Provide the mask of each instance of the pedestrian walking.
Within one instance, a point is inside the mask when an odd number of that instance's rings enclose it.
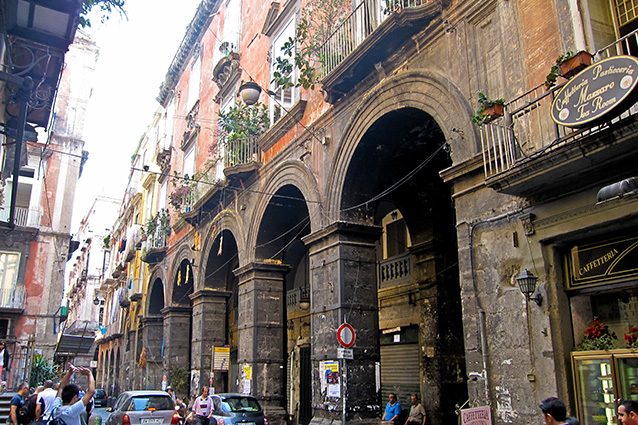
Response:
[[[210,389],[206,386],[202,387],[202,392],[200,396],[196,398],[193,404],[192,410],[195,416],[195,420],[200,423],[195,425],[210,425],[210,419],[214,411],[213,402],[212,398],[208,394]]]
[[[397,399],[396,393],[390,393],[388,397],[389,400],[385,408],[385,412],[382,420],[388,422],[392,422],[396,421],[399,417],[401,413],[401,408],[400,404]]]
[[[426,413],[424,408],[418,399],[416,394],[414,392],[410,397],[411,404],[409,413],[408,417],[406,421],[406,425],[426,425],[427,418]]]
[[[622,400],[618,406],[617,411],[618,418],[621,422],[622,425],[638,425],[638,402],[633,400]]]
[[[52,419],[63,421],[65,425],[82,425],[81,419],[86,413],[86,407],[91,401],[95,392],[95,381],[90,369],[84,368],[77,368],[70,364],[68,369],[61,381],[59,390],[53,404]],[[80,389],[76,384],[69,383],[74,373],[78,373],[88,378],[88,387],[82,398],[79,397]]]
[[[44,390],[38,394],[36,417],[37,417],[37,425],[46,425],[51,417],[51,413],[53,409],[53,404],[57,395],[57,391],[53,389],[54,383],[50,380],[48,380],[43,383]]]
[[[567,412],[565,404],[561,400],[556,397],[549,397],[541,402],[540,406],[539,406],[543,414],[545,425],[565,425],[567,417]]]
[[[18,418],[18,414],[19,410],[23,407],[25,403],[29,393],[29,387],[26,382],[22,382],[18,387],[16,395],[14,395],[10,402],[10,414],[9,416],[11,425],[20,425]]]

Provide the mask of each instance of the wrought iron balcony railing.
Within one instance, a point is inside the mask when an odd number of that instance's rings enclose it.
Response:
[[[479,130],[485,177],[490,178],[511,169],[523,160],[550,152],[582,138],[604,130],[614,124],[638,113],[637,104],[608,122],[585,128],[571,128],[555,124],[551,117],[551,108],[555,95],[563,85],[555,86],[549,89],[542,84],[505,104],[505,116],[482,126]],[[611,44],[597,51],[594,55],[594,62],[613,56],[622,55],[638,56],[638,29]]]
[[[222,150],[221,155],[224,160],[224,168],[236,167],[253,163],[260,163],[260,155],[261,151],[255,138],[249,140],[242,140],[224,141],[222,145]]]
[[[42,214],[41,210],[34,208],[30,208],[16,207],[15,212],[15,225],[22,227],[30,227],[39,228]],[[9,217],[9,208],[0,209],[0,220],[4,221],[8,221]]]
[[[402,9],[417,7],[432,2],[432,0],[363,0],[344,20],[330,36],[320,50],[319,57],[322,65],[321,72],[322,78],[329,74],[348,56],[373,32],[393,13]]]

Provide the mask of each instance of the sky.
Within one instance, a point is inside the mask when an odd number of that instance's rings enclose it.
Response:
[[[128,19],[120,17],[116,14],[102,24],[98,18],[91,18],[92,26],[89,32],[100,48],[93,90],[84,132],[85,148],[89,153],[89,157],[77,186],[73,218],[72,233],[77,230],[79,222],[87,213],[97,195],[101,194],[121,199],[130,172],[130,158],[159,105],[155,99],[159,92],[159,87],[200,1],[196,0],[127,0],[126,8]]]

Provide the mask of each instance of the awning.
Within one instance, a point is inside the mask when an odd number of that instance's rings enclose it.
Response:
[[[87,335],[83,336],[79,335],[62,334],[56,346],[56,355],[73,355],[88,354],[92,352],[91,350],[95,340],[95,335]]]

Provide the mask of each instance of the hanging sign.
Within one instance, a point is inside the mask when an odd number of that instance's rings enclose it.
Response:
[[[568,81],[565,85],[556,95],[552,104],[551,113],[552,118],[557,124],[569,127],[579,127],[599,123],[617,116],[631,106],[635,100],[636,87],[638,83],[638,59],[630,56],[614,56],[595,63],[585,69]]]
[[[356,338],[356,331],[351,325],[347,323],[343,323],[337,330],[336,336],[339,343],[343,348],[350,348],[354,345]]]

